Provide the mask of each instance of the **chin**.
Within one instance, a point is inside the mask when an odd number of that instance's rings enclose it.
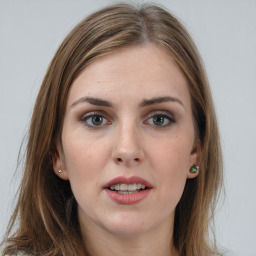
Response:
[[[145,225],[137,225],[137,223],[129,224],[127,222],[127,225],[113,225],[108,231],[112,233],[113,235],[117,235],[118,237],[122,237],[129,238],[129,237],[133,238],[136,236],[138,236],[146,232],[148,229],[143,226]]]
[[[105,226],[106,229],[111,233],[122,237],[134,237],[134,236],[142,234],[148,231],[153,228],[154,228],[154,221],[152,221],[152,216],[150,222],[148,218],[146,218],[137,213],[123,213],[121,214],[116,214],[110,218]]]

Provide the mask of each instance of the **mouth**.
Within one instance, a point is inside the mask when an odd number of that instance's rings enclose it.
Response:
[[[128,178],[121,176],[116,178],[115,178],[108,182],[104,187],[104,189],[113,201],[120,204],[134,204],[146,198],[149,194],[152,188],[152,185],[147,181],[139,177],[135,176]]]
[[[111,185],[111,186],[106,189],[108,189],[117,193],[122,194],[132,194],[140,192],[146,189],[148,189],[145,185],[140,183],[139,184],[133,183],[135,184],[119,184]]]

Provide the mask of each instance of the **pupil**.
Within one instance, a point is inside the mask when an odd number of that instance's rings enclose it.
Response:
[[[164,122],[164,117],[162,116],[155,116],[153,119],[154,124],[157,125],[162,125]]]
[[[102,122],[102,117],[98,116],[94,116],[92,119],[92,123],[95,125],[100,125]]]

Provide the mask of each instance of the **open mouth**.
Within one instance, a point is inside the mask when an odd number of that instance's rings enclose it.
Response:
[[[107,188],[108,189],[115,192],[119,194],[126,194],[124,195],[134,194],[145,190],[148,189],[144,184],[138,183],[139,184],[133,183],[135,184],[116,184],[112,185]]]
[[[142,178],[137,176],[127,177],[122,176],[118,176],[111,180],[103,186],[103,188],[107,193],[110,198],[115,202],[119,204],[122,204],[129,205],[138,203],[143,200],[147,198],[152,190],[153,186],[146,180]]]
[[[103,188],[106,192],[107,194],[115,203],[125,205],[130,205],[138,203],[143,200],[147,198],[151,192],[153,187],[148,181],[142,178],[137,176],[127,177],[122,176],[118,176],[111,180],[103,186]]]

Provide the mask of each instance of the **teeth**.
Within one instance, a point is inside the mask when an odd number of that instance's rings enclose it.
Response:
[[[114,184],[116,185],[111,185],[110,188],[112,190],[120,191],[121,192],[126,192],[121,194],[128,194],[128,191],[130,192],[129,194],[131,194],[131,192],[136,192],[138,190],[147,188],[146,187],[146,186],[142,184]]]
[[[126,184],[120,184],[119,190],[123,191],[127,191],[128,185]]]
[[[118,191],[119,194],[133,194],[138,192],[136,191],[131,191],[133,192],[129,191]]]
[[[128,187],[128,191],[135,191],[137,189],[137,185],[135,184],[129,184]]]

